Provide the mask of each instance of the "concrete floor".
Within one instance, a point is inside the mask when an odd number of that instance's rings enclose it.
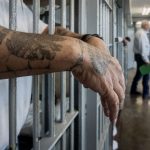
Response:
[[[143,100],[141,96],[137,97],[131,98],[129,94],[130,87],[135,71],[133,70],[131,71],[129,71],[128,80],[127,91],[124,109],[122,111],[120,116],[118,128],[119,132],[117,137],[119,144],[119,149],[117,150],[150,150],[150,100]],[[142,91],[141,82],[139,84],[139,91]]]

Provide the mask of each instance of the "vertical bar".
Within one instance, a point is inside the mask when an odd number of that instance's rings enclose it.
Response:
[[[103,1],[102,8],[103,16],[102,25],[103,23],[102,31],[103,37],[105,41],[105,14],[104,7],[104,3]]]
[[[103,0],[101,0],[99,1],[100,5],[100,35],[103,36]],[[101,141],[101,137],[103,130],[103,111],[102,106],[101,104],[99,110],[100,108],[99,112],[100,110],[100,129],[99,138]]]
[[[66,150],[66,131],[62,136],[62,150]]]
[[[45,125],[46,127],[45,115],[46,111],[45,113],[46,104],[45,101],[46,97],[45,92],[45,75],[41,75],[41,84],[42,88],[41,86],[42,91],[41,89],[42,94],[42,98],[41,96],[42,102],[42,118],[41,119],[42,123],[41,126],[42,124],[41,129],[41,136],[45,136],[45,130],[46,132]]]
[[[61,72],[61,78],[60,76],[61,80],[60,78],[61,84],[61,121],[63,122],[65,119],[66,105],[66,72]],[[62,0],[61,3],[61,24],[65,29],[66,27],[66,0]]]
[[[74,78],[72,74],[73,73],[69,73],[70,75],[70,79],[69,77],[70,81],[70,112],[73,112],[74,110]],[[70,0],[70,30],[74,32],[74,18],[75,20],[74,15],[74,13],[75,9],[74,11],[75,7],[74,4],[74,0]],[[74,121],[73,121],[70,128],[70,133],[71,131],[70,137],[71,135],[70,144],[70,150],[74,150]]]
[[[107,28],[106,32],[107,38],[107,44],[109,47],[109,39],[108,41],[109,37],[109,22],[108,13],[109,9],[110,8],[106,7],[106,22]]]
[[[69,74],[70,84],[70,112],[73,112],[74,110],[74,78],[72,74],[72,73]],[[74,0],[70,0],[70,29],[73,33],[74,31]]]
[[[53,73],[51,74],[49,74],[48,77],[48,110],[49,126],[49,136],[51,136],[51,137],[55,135],[55,74]],[[48,18],[49,25],[48,23],[49,34],[54,34],[55,28],[55,0],[49,0],[49,20]]]
[[[61,77],[61,122],[64,122],[65,121],[66,109],[66,72],[62,72],[61,75],[60,79]],[[66,0],[62,0],[61,3],[61,26],[65,28],[66,28],[66,19],[67,21],[66,16]],[[66,133],[64,133],[62,137],[62,150],[66,150]]]
[[[106,36],[106,29],[107,31],[106,26],[107,28],[106,23],[107,25],[106,18],[106,4],[104,2],[104,32],[105,42],[107,42],[107,36],[106,38],[107,34]]]
[[[39,117],[40,119],[39,114],[39,108],[40,110],[39,101],[39,76],[37,75],[35,76],[33,76],[33,146],[34,150],[39,150],[39,144],[40,130],[39,126],[40,122]],[[40,10],[40,0],[33,0],[33,31],[34,33],[38,33],[39,20]]]
[[[66,72],[62,72],[61,75],[60,79],[61,78],[60,82],[61,80],[61,121],[62,123],[65,119],[66,109]],[[65,28],[66,28],[66,0],[62,0],[61,3],[61,26]]]
[[[79,150],[85,150],[85,94],[84,96],[85,90],[81,84],[79,84]],[[82,35],[84,33],[85,27],[86,29],[84,22],[85,24],[85,20],[84,20],[86,17],[85,10],[84,12],[85,8],[85,1],[83,0],[79,0],[79,6],[78,4],[79,10],[79,31]]]
[[[17,122],[16,113],[16,78],[12,78],[10,79],[9,80],[9,149],[14,150],[16,149],[16,120]],[[16,17],[17,1],[15,0],[11,0],[11,1],[9,0],[9,28],[13,30],[16,30]]]
[[[102,4],[102,0],[100,0],[100,35],[102,36],[103,23],[102,21],[103,19],[103,13]]]
[[[74,122],[72,122],[70,130],[72,131],[70,131],[71,133],[71,139],[70,146],[71,144],[70,150],[74,150]]]

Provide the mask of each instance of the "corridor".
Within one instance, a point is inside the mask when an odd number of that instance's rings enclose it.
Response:
[[[126,98],[124,108],[121,114],[119,124],[119,128],[118,126],[119,132],[118,136],[119,146],[119,150],[150,150],[150,100],[147,100],[143,101],[141,96],[137,97],[130,97],[129,92],[135,70],[130,70],[128,76],[128,81],[126,94]],[[139,84],[139,90],[141,93],[142,89],[141,83],[139,83]]]

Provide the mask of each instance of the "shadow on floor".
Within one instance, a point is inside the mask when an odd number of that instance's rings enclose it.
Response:
[[[133,71],[129,71],[129,75],[128,80],[127,90],[124,108],[121,113],[120,118],[118,122],[118,134],[117,138],[119,143],[119,149],[117,150],[150,150],[150,100],[143,100],[141,96],[137,97],[130,97],[129,92],[130,87],[135,71],[131,70]],[[141,83],[139,83],[139,91],[142,91]]]

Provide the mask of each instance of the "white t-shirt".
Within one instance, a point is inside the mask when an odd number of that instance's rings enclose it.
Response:
[[[30,76],[26,77],[21,77],[17,78],[17,134],[19,134],[20,130],[22,127],[26,119],[28,112],[30,104],[31,93],[32,85],[32,77]],[[5,149],[9,142],[9,131],[8,103],[8,80],[0,80],[0,150],[1,150]],[[21,0],[17,0],[17,31],[30,32],[34,31],[33,30],[33,15],[32,13],[28,8]],[[9,0],[0,0],[0,25],[8,28],[9,26]],[[41,21],[39,21],[39,33],[41,33],[47,26],[46,24]]]
[[[145,62],[149,63],[150,49],[150,45],[147,33],[145,30],[141,29],[140,29],[136,32],[134,40],[134,46],[133,50],[135,54],[141,54],[142,57]]]

